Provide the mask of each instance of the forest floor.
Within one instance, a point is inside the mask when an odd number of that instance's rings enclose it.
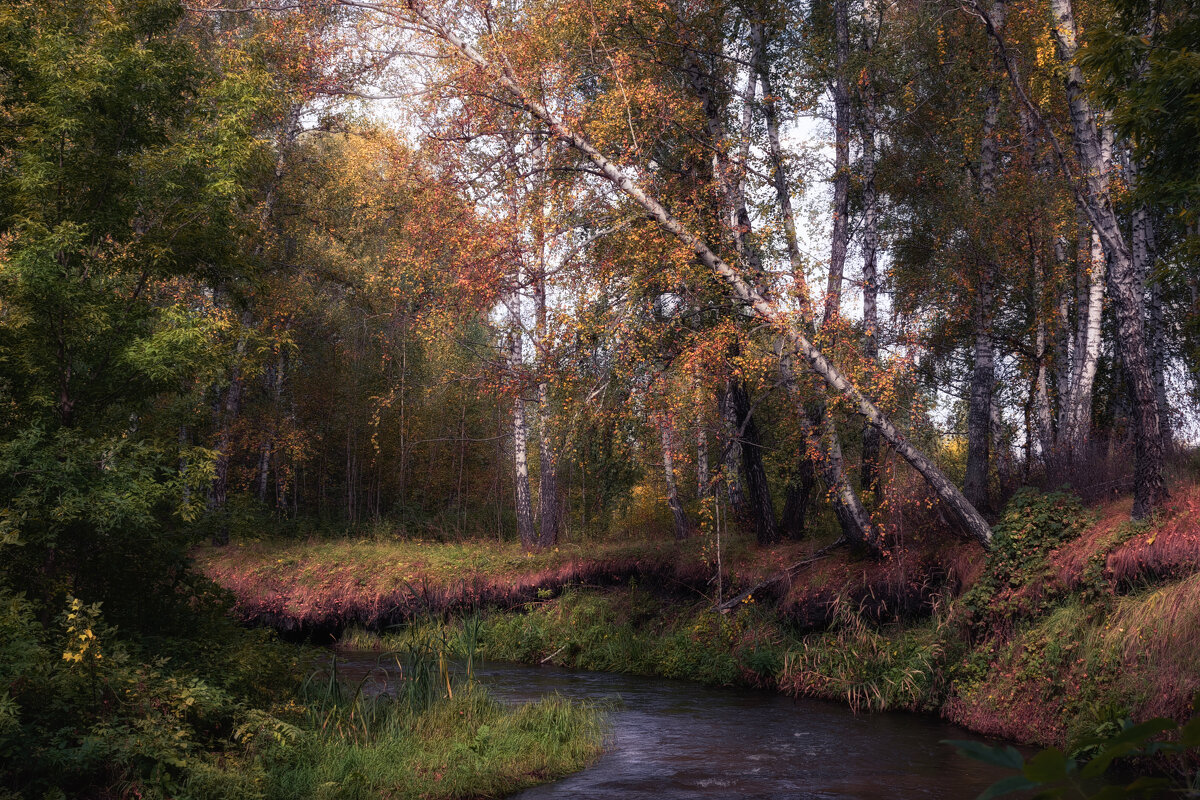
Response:
[[[806,564],[724,613],[717,611],[716,551],[711,542],[589,542],[526,555],[514,545],[481,542],[452,544],[378,538],[268,541],[197,552],[202,571],[234,593],[242,619],[322,637],[338,635],[344,648],[393,647],[413,642],[413,621],[428,634],[488,658],[694,679],[717,685],[750,685],[845,701],[858,710],[911,710],[935,713],[981,733],[1032,744],[1063,746],[1115,730],[1121,717],[1188,716],[1200,677],[1200,484],[1175,485],[1169,506],[1150,523],[1130,523],[1128,498],[1085,509],[1070,495],[1018,492],[997,524],[993,553],[942,535],[896,537],[889,556],[871,562],[843,548]],[[805,540],[762,550],[739,538],[722,549],[721,598],[727,598],[809,558],[824,543]]]

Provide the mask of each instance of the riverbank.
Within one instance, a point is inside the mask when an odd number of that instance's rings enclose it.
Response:
[[[858,710],[913,710],[934,713],[977,732],[1031,744],[1068,747],[1082,738],[1114,729],[1121,717],[1186,716],[1200,683],[1200,489],[1178,485],[1166,511],[1149,524],[1128,523],[1128,499],[1087,510],[1067,494],[1018,493],[995,528],[996,548],[987,558],[966,544],[911,535],[884,561],[865,563],[845,550],[835,551],[746,599],[735,612],[715,612],[715,563],[702,544],[596,545],[533,555],[460,545],[385,541],[269,542],[199,554],[203,571],[236,593],[243,618],[280,627],[347,636],[350,645],[389,647],[400,643],[360,632],[430,617],[427,633],[490,658],[691,679],[717,685],[754,685],[794,694],[842,700]],[[754,585],[817,549],[819,543],[798,543],[764,552],[739,544],[723,554],[722,596]]]

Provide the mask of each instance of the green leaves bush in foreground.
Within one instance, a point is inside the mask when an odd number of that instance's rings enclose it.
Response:
[[[1083,741],[1078,752],[1091,754],[1089,758],[1078,755],[1069,756],[1057,748],[1044,749],[1028,759],[1011,746],[991,746],[979,742],[959,740],[947,741],[966,757],[1012,770],[1016,773],[993,784],[977,800],[987,800],[1020,792],[1038,798],[1085,798],[1089,800],[1120,800],[1126,798],[1177,797],[1200,797],[1200,773],[1194,773],[1188,778],[1174,780],[1161,776],[1141,776],[1128,783],[1106,782],[1103,778],[1117,759],[1174,755],[1183,757],[1182,764],[1193,764],[1200,747],[1200,695],[1194,703],[1196,715],[1183,725],[1167,718],[1156,718],[1137,724],[1128,719],[1123,722],[1120,731],[1112,735]]]

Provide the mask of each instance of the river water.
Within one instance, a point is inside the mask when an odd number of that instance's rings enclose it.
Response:
[[[966,731],[929,717],[899,713],[855,715],[838,703],[790,698],[773,692],[738,689],[717,689],[683,681],[512,664],[487,664],[475,667],[476,678],[503,702],[523,703],[551,694],[612,704],[610,749],[592,766],[562,780],[530,789],[516,796],[522,800],[553,798],[588,800],[670,800],[688,798],[890,800],[902,798],[940,798],[962,800],[974,798],[1004,773],[957,755],[942,739],[980,738]],[[377,653],[340,653],[337,671],[349,680],[358,680],[377,667]]]

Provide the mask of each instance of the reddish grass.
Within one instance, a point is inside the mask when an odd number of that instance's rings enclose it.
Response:
[[[1118,589],[1127,589],[1149,581],[1186,576],[1200,569],[1200,484],[1180,484],[1174,487],[1173,496],[1147,530],[1118,545],[1107,555],[1103,574],[1111,586]],[[1098,521],[1079,538],[1060,547],[1051,557],[1059,587],[1076,590],[1081,584],[1086,568],[1093,557],[1129,518],[1132,502],[1129,497],[1100,505]]]
[[[446,582],[419,571],[400,587],[366,581],[358,568],[341,569],[332,564],[323,580],[312,582],[294,581],[257,569],[253,560],[233,558],[205,560],[205,573],[233,593],[236,599],[235,612],[244,620],[288,631],[336,631],[352,625],[375,629],[407,621],[423,615],[465,613],[489,607],[513,609],[571,585],[621,585],[635,579],[641,584],[694,592],[704,587],[710,576],[704,565],[697,561],[647,557],[620,557],[616,558],[571,559],[524,574],[495,575],[476,572]]]
[[[1176,487],[1175,494],[1164,510],[1162,521],[1155,523],[1151,530],[1134,537],[1108,556],[1106,570],[1109,579],[1116,584],[1126,587],[1151,578],[1181,577],[1200,570],[1200,486]]]

